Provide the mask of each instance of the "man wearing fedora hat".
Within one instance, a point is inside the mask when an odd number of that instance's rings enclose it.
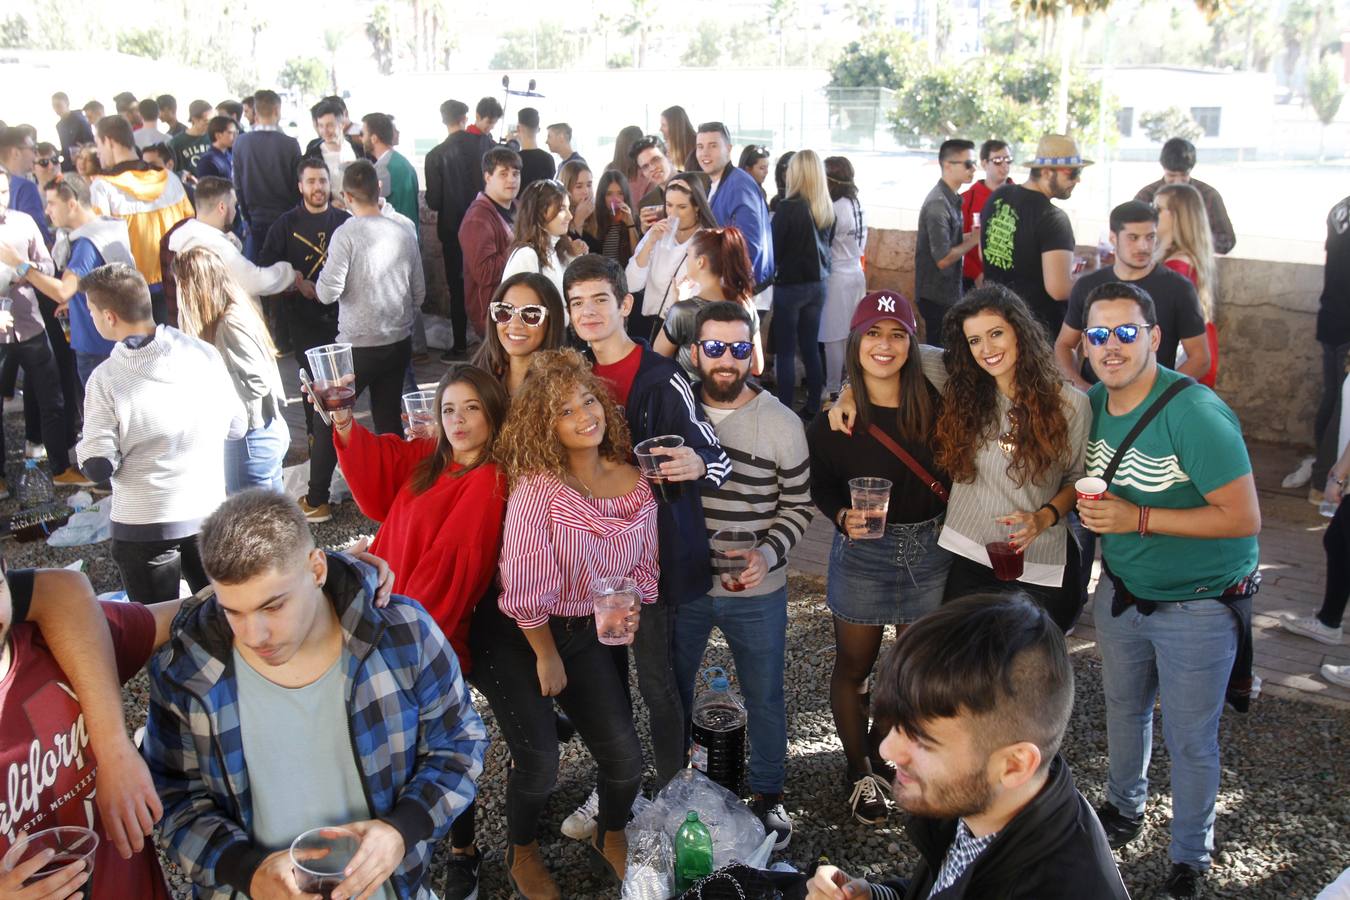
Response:
[[[1075,242],[1068,216],[1050,202],[1069,198],[1090,160],[1083,159],[1074,140],[1064,135],[1046,134],[1039,140],[1035,157],[1026,163],[1031,174],[1023,185],[1008,184],[993,193],[983,208],[981,246],[986,280],[1005,284],[1023,298],[1046,330],[1047,338],[1052,342],[1059,333],[1073,281],[1072,268]]]

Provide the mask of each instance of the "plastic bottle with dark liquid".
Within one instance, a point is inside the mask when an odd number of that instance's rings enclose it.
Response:
[[[740,797],[745,768],[747,712],[739,697],[732,692],[724,670],[716,666],[704,671],[703,676],[709,687],[697,697],[691,716],[692,724],[692,765],[704,773],[710,779]]]

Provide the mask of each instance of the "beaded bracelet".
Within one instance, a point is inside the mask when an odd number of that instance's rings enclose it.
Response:
[[[1148,524],[1150,509],[1148,506],[1141,506],[1139,509],[1138,535],[1142,536],[1149,536]]]

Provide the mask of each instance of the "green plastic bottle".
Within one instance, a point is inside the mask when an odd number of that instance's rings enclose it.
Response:
[[[687,890],[698,880],[711,874],[713,870],[713,846],[709,830],[699,819],[697,811],[689,810],[685,821],[678,830],[674,841],[676,885],[678,891],[683,892]]]

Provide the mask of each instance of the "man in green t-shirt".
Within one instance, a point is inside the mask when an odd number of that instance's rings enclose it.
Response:
[[[174,136],[170,142],[170,147],[174,153],[176,170],[185,177],[190,176],[195,179],[198,160],[211,147],[211,141],[207,131],[208,122],[214,113],[214,108],[205,100],[193,100],[189,106],[189,123],[187,129]]]
[[[1099,590],[1093,616],[1103,663],[1110,763],[1106,803],[1097,811],[1113,847],[1120,848],[1139,834],[1145,805],[1155,696],[1161,693],[1164,737],[1172,763],[1173,818],[1170,851],[1172,871],[1164,886],[1169,897],[1194,897],[1211,861],[1219,769],[1218,724],[1240,640],[1238,610],[1250,617],[1250,576],[1257,566],[1260,514],[1250,463],[1236,415],[1207,387],[1192,384],[1175,396],[1129,445],[1103,499],[1078,501],[1083,525],[1102,536],[1102,553],[1115,589]],[[1139,418],[1167,388],[1183,376],[1156,363],[1161,336],[1152,298],[1135,285],[1110,281],[1094,289],[1085,300],[1085,352],[1100,380],[1089,393],[1094,415],[1086,463],[1089,475],[1101,476]]]

